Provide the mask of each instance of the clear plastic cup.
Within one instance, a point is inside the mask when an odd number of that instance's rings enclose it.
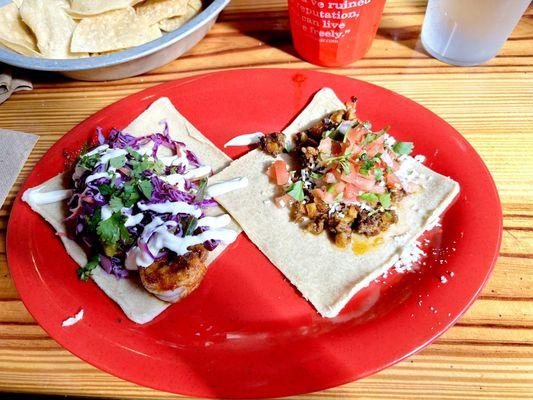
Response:
[[[429,0],[422,29],[421,39],[424,47],[432,56],[446,63],[461,66],[470,66],[482,64],[495,57],[512,32],[521,17],[532,0]]]

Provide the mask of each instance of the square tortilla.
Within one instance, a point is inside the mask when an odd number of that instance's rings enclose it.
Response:
[[[196,154],[203,163],[210,165],[215,172],[220,170],[232,160],[215,146],[204,136],[184,117],[178,112],[168,98],[160,98],[153,103],[127,127],[123,131],[134,136],[142,136],[149,133],[160,132],[162,128],[161,121],[166,120],[172,139],[186,143],[187,147]],[[125,279],[118,279],[106,272],[99,266],[93,270],[92,278],[99,287],[113,300],[121,307],[127,317],[136,323],[143,324],[149,322],[161,313],[171,304],[160,300],[145,290],[135,274]],[[44,205],[30,204],[31,208],[45,219],[58,232],[65,232],[66,228],[63,221],[69,212],[64,201]],[[87,256],[80,246],[74,241],[64,236],[60,236],[67,252],[79,266],[87,264]],[[66,188],[63,182],[64,174],[60,174],[37,187],[40,191],[45,192]],[[225,246],[219,245],[214,251],[210,252],[206,264],[213,262],[219,254],[224,251]],[[210,215],[218,215],[225,212],[219,206],[211,210]],[[157,155],[168,155],[170,150],[164,147],[160,147]],[[233,221],[228,228],[241,232],[240,227]]]
[[[382,244],[362,255],[355,255],[351,248],[341,249],[335,246],[325,234],[315,235],[307,232],[290,220],[289,209],[278,209],[272,201],[277,192],[275,185],[270,182],[265,172],[275,159],[260,150],[256,149],[246,154],[214,177],[213,182],[244,176],[248,178],[250,185],[246,190],[228,193],[215,198],[240,225],[249,238],[291,282],[322,316],[330,318],[335,317],[355,294],[394,265],[405,247],[414,242],[423,232],[434,224],[459,191],[459,185],[451,179],[433,171],[409,157],[402,164],[401,173],[415,175],[417,183],[423,187],[422,191],[409,195],[400,203],[397,211],[399,220],[384,235]],[[311,126],[320,119],[344,106],[331,89],[325,88],[318,92],[310,103],[284,132],[288,137]]]

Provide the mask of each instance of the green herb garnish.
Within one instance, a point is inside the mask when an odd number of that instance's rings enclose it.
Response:
[[[196,203],[203,201],[205,197],[207,187],[208,179],[204,177],[200,182],[198,186],[197,192],[195,196],[194,201]],[[191,216],[188,220],[186,227],[184,230],[184,237],[191,235],[196,230],[198,221],[195,217]]]
[[[352,155],[352,152],[346,151],[345,154],[341,155],[342,156],[331,157],[324,160],[325,164],[329,165],[335,162],[338,162],[340,167],[339,172],[344,173],[349,176],[351,170],[349,160]]]
[[[79,279],[84,280],[82,281],[87,281],[91,275],[93,270],[99,265],[99,259],[98,255],[93,255],[90,259],[85,265],[86,266],[80,267],[78,268],[77,272]]]
[[[136,183],[131,181],[124,183],[122,187],[122,193],[121,197],[123,201],[125,207],[131,207],[140,200],[141,196],[138,189]]]
[[[304,200],[303,183],[304,182],[299,180],[290,185],[287,190],[287,194],[294,198],[296,200],[300,202]]]
[[[383,208],[389,208],[391,204],[391,197],[390,193],[386,193],[384,194],[379,194],[378,197],[379,201]]]
[[[309,176],[313,179],[318,180],[322,179],[324,175],[325,174],[319,173],[311,172]]]
[[[111,217],[105,220],[102,220],[99,222],[96,230],[103,245],[107,245],[111,247],[115,247],[117,243],[120,239],[126,241],[130,240],[130,235],[124,225],[126,218],[125,216],[118,212],[114,212]]]
[[[364,193],[360,195],[361,200],[371,204],[376,204],[379,200],[378,196],[376,194],[372,193]]]
[[[109,165],[112,167],[117,169],[123,167],[126,163],[126,159],[125,155],[123,155],[110,159],[109,161]]]
[[[374,176],[376,180],[377,181],[381,181],[383,178],[383,172],[381,168],[375,167],[374,170]]]
[[[393,150],[396,154],[401,155],[407,155],[411,153],[415,145],[411,142],[396,142],[392,147]]]
[[[124,206],[123,202],[122,202],[121,198],[114,196],[110,198],[109,204],[112,210],[116,212],[121,210]]]
[[[147,179],[138,182],[138,187],[144,196],[149,200],[151,199],[153,188],[151,181]]]

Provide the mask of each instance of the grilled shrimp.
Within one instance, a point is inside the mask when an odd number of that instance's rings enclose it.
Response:
[[[205,262],[208,252],[202,245],[197,245],[190,248],[188,253],[182,256],[176,256],[172,258],[164,257],[156,261],[148,267],[139,269],[140,276],[142,283],[146,290],[153,294],[161,300],[174,303],[179,301],[188,295],[197,288],[205,275],[207,269]]]

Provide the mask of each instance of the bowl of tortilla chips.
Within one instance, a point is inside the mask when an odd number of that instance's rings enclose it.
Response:
[[[91,81],[114,80],[141,74],[161,66],[177,58],[194,46],[205,36],[229,0],[0,0],[0,62],[27,69],[56,72],[75,79]]]

